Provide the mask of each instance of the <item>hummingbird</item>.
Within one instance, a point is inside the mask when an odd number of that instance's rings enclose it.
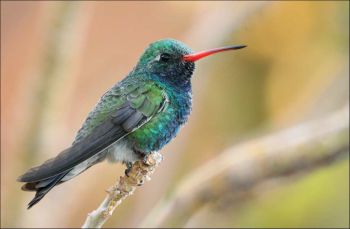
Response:
[[[194,71],[196,61],[207,56],[224,51],[242,49],[245,45],[230,46],[198,52],[194,52],[182,42],[172,39],[162,39],[150,44],[146,49],[133,69],[124,79],[117,83],[106,92],[88,115],[70,147],[64,150],[55,157],[48,160],[36,167],[31,168],[16,180],[26,183],[21,188],[25,191],[36,191],[35,197],[28,203],[28,209],[39,202],[52,188],[75,177],[92,166],[105,160],[112,162],[119,162],[127,165],[126,174],[135,161],[143,159],[147,154],[159,150],[176,136],[179,130],[187,121],[192,108],[192,93],[191,78]]]

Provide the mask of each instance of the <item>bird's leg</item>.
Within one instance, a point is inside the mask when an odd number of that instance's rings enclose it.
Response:
[[[147,161],[147,157],[148,153],[138,152],[140,156],[140,159],[144,162],[142,163],[148,164]]]
[[[139,160],[142,160],[144,163],[146,159],[146,155],[147,157],[148,153],[143,152],[135,148],[133,148],[134,153],[138,155]]]
[[[128,178],[129,176],[129,174],[131,170],[132,166],[132,162],[125,162],[127,169],[126,167],[125,174]]]

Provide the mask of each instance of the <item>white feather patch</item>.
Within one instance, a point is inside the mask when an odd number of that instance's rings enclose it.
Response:
[[[127,141],[128,140],[122,140],[117,142],[110,146],[107,150],[107,159],[108,161],[113,163],[118,162],[132,162],[136,161],[140,159],[139,155],[135,153],[129,145]]]
[[[66,181],[74,177],[82,172],[88,167],[92,164],[93,164],[98,160],[101,158],[101,153],[99,153],[77,165],[65,176],[62,179],[62,181]]]
[[[97,162],[96,161],[100,160],[106,156],[106,157],[108,161],[113,163],[120,162],[134,162],[140,159],[140,156],[133,151],[129,146],[127,140],[121,139],[123,140],[118,141],[110,146],[105,151],[95,155],[92,157],[75,166],[62,180],[62,181],[66,181],[71,179],[79,174],[88,168],[91,164],[95,164]]]

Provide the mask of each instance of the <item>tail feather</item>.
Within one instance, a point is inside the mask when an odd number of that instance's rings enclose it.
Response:
[[[25,183],[22,187],[22,190],[27,191],[36,191],[36,193],[34,197],[30,202],[28,205],[28,209],[30,208],[37,203],[55,186],[71,179],[76,176],[85,171],[93,165],[104,160],[105,156],[106,155],[101,155],[103,156],[95,156],[83,163],[69,170],[52,177],[44,179],[37,181],[29,182]]]
[[[36,191],[35,197],[29,202],[27,210],[28,209],[29,209],[40,201],[54,186],[56,186],[69,171],[64,173],[63,173],[45,180],[35,182],[31,182],[27,183],[22,186],[22,190],[27,191]]]

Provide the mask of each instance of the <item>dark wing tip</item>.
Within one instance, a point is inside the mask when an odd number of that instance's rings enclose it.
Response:
[[[16,179],[19,182],[30,182],[39,181],[34,179],[36,178],[36,177],[39,171],[42,166],[39,166],[31,168],[28,170],[23,174]],[[48,161],[50,161],[49,159]]]
[[[30,179],[30,175],[29,177],[30,173],[26,172],[26,173],[20,176],[15,180],[18,182],[30,182],[31,180]]]
[[[20,176],[15,180],[18,182],[26,182],[25,179],[25,174],[24,174]]]

